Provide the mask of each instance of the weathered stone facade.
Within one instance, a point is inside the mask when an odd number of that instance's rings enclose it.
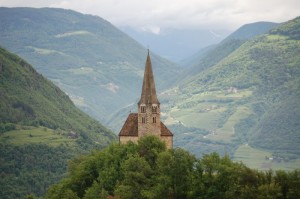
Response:
[[[128,117],[121,130],[119,136],[120,143],[125,143],[129,141],[137,142],[138,138],[148,135],[153,135],[157,136],[166,143],[168,149],[173,147],[173,135],[170,131],[160,120],[160,104],[157,97],[152,68],[149,52],[148,52],[145,69],[142,89],[141,98],[138,104],[138,113],[131,113]]]

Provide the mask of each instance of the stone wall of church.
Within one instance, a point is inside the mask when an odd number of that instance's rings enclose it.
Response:
[[[121,144],[125,144],[129,141],[131,141],[135,143],[137,143],[139,139],[139,137],[135,136],[121,136],[119,137],[120,141]],[[172,149],[173,147],[173,136],[160,136],[160,138],[164,143],[165,141],[167,149]]]
[[[166,144],[167,149],[172,149],[173,147],[173,136],[161,136],[161,138],[160,136],[161,140],[165,142]]]
[[[121,136],[120,135],[119,140],[121,144],[125,144],[129,141],[131,141],[135,143],[137,143],[137,142],[139,138],[140,137],[134,136]]]
[[[139,106],[138,119],[138,127],[139,137],[141,137],[145,135],[153,135],[160,136],[161,132],[160,121],[160,109],[159,105],[155,104],[151,105],[152,104],[145,105],[147,104],[142,104]],[[153,106],[157,108],[153,110]],[[142,111],[143,109],[144,106],[144,111]]]

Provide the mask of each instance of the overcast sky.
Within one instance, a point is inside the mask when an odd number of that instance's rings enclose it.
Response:
[[[172,28],[211,29],[227,29],[234,30],[244,24],[260,21],[283,22],[300,15],[300,0],[0,0],[0,7],[55,7],[75,10],[83,13],[97,15],[109,21],[113,24],[119,27],[126,26],[141,30],[147,30],[159,34],[160,29]]]

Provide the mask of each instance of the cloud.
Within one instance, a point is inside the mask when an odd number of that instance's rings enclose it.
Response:
[[[214,29],[218,28],[235,29],[244,24],[259,21],[265,21],[282,22],[293,18],[299,15],[300,1],[298,0],[208,0],[152,0],[150,1],[132,0],[45,0],[41,1],[31,0],[0,0],[0,6],[17,7],[15,6],[38,7],[56,7],[76,10],[83,13],[97,15],[111,22],[117,26],[128,26],[139,29],[143,28],[148,30],[157,34],[163,29],[168,28],[201,28]]]
[[[119,86],[117,85],[112,82],[109,83],[104,85],[101,85],[101,87],[106,89],[114,93],[117,93],[118,89],[119,91]]]
[[[145,32],[150,32],[154,34],[159,35],[161,31],[161,28],[157,26],[144,26],[146,27],[142,27],[139,29]]]

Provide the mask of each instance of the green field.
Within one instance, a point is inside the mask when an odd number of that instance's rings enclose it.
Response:
[[[229,150],[233,156],[235,161],[241,161],[249,167],[254,169],[265,170],[271,169],[276,170],[291,170],[300,168],[300,159],[289,158],[281,161],[268,159],[265,157],[272,157],[272,153],[270,152],[254,148],[244,144],[239,138],[239,134],[235,128],[237,124],[251,115],[254,114],[252,105],[250,100],[253,95],[253,91],[249,89],[240,90],[233,88],[226,90],[222,90],[201,92],[191,95],[175,92],[175,90],[170,90],[168,94],[170,95],[164,95],[169,101],[168,96],[177,96],[176,100],[172,99],[170,100],[175,103],[169,103],[169,107],[166,107],[165,118],[166,125],[172,125],[176,123],[180,123],[187,128],[178,142],[198,154],[205,153],[209,151],[217,151],[222,153],[224,148],[228,147]],[[206,135],[198,134],[194,132],[189,132],[189,127],[203,129],[204,129],[210,133]],[[233,143],[240,145],[236,151]],[[236,143],[237,139],[241,143]]]
[[[251,112],[248,107],[243,106],[239,106],[234,113],[230,116],[222,127],[216,130],[216,135],[212,138],[215,140],[219,140],[230,141],[230,139],[232,139],[235,133],[235,131],[234,126],[242,119],[246,118]]]
[[[268,169],[277,170],[283,170],[290,171],[296,169],[300,169],[300,158],[292,160],[287,161],[280,161],[280,162],[268,159],[265,158],[268,157],[272,157],[272,153],[266,151],[253,148],[250,146],[246,144],[244,144],[239,147],[235,152],[233,160],[239,162],[241,161],[246,165],[251,168],[254,168],[260,170],[270,170]]]
[[[202,129],[212,130],[216,128],[217,121],[216,120],[225,109],[223,108],[220,108],[212,110],[205,112],[200,112],[194,109],[183,109],[171,110],[171,116],[185,125],[191,127],[204,128]]]
[[[186,96],[181,98],[177,100],[177,106],[173,107],[169,109],[169,115],[173,120],[182,122],[185,126],[198,128],[205,129],[214,133],[215,134],[210,136],[211,139],[216,140],[229,141],[234,134],[234,126],[242,119],[248,116],[252,112],[249,108],[244,105],[234,105],[240,100],[244,99],[252,95],[252,90],[245,90],[239,90],[235,92],[221,91],[214,91],[199,93],[194,95],[190,97]],[[231,108],[233,112],[230,116],[230,113],[226,113],[226,111],[230,111]],[[167,121],[170,121],[170,118],[167,118]]]
[[[17,145],[32,144],[46,144],[54,147],[58,146],[62,144],[66,144],[69,146],[71,146],[75,144],[75,139],[68,138],[68,136],[63,132],[56,131],[43,127],[28,127],[28,129],[24,130],[15,130],[6,132],[2,134],[0,134],[0,142],[3,143],[8,143]]]

